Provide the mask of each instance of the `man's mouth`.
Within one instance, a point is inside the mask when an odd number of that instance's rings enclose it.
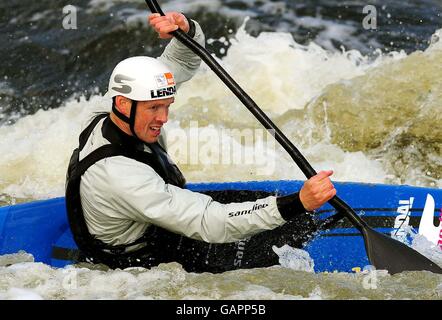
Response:
[[[159,135],[161,131],[161,126],[150,126],[149,128],[155,135]]]

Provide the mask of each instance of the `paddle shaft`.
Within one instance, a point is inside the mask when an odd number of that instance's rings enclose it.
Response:
[[[180,29],[170,33],[201,58],[218,76],[227,86],[258,120],[275,138],[288,153],[308,179],[317,174],[310,164],[301,153],[282,132],[257,105],[253,100],[214,59],[206,49],[201,46]],[[328,201],[335,209],[345,214],[355,227],[361,230],[368,225],[355,213],[353,209],[340,198],[336,196]],[[145,0],[152,13],[158,13],[164,16],[164,14],[156,0]]]

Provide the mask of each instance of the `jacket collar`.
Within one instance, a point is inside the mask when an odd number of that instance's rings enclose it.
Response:
[[[104,119],[102,129],[102,133],[103,137],[113,144],[119,145],[127,149],[132,150],[147,151],[145,146],[149,147],[149,152],[151,149],[148,144],[141,141],[133,136],[127,134],[118,127],[110,118],[110,115]]]

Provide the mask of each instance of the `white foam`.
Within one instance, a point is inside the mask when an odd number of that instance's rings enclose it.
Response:
[[[442,29],[439,29],[433,34],[431,38],[431,42],[428,50],[442,50]]]
[[[88,7],[87,12],[90,13],[94,11],[106,12],[107,11],[115,5],[119,3],[135,2],[135,0],[91,0],[89,3]]]
[[[381,56],[375,61],[371,61],[355,50],[340,52],[330,52],[313,43],[306,46],[296,43],[289,33],[263,32],[257,37],[250,36],[245,30],[245,21],[234,37],[229,40],[232,45],[223,59],[221,64],[255,101],[262,109],[280,114],[286,111],[294,109],[303,109],[308,103],[322,92],[328,85],[353,78],[364,74],[368,69],[373,68],[392,59],[400,59],[404,55]],[[181,88],[179,102],[185,102],[193,97],[205,97],[210,92],[210,98],[232,104],[230,96],[226,94],[222,84],[206,66],[192,81],[202,84],[199,86],[185,85]]]
[[[53,14],[53,10],[43,10],[45,11],[38,12],[33,14],[31,18],[28,20],[31,22],[33,22],[45,19],[50,15]]]
[[[412,243],[411,247],[425,256],[429,259],[437,264],[442,267],[442,250],[441,248],[430,241],[424,236],[420,234],[417,234],[413,233],[412,238]]]
[[[307,16],[305,17],[297,17],[296,20],[300,25],[308,29],[313,27],[320,30],[314,41],[322,47],[331,51],[336,51],[335,45],[333,44],[333,40],[337,40],[342,43],[346,44],[347,48],[365,48],[369,45],[372,48],[379,48],[383,46],[374,39],[370,39],[368,43],[362,42],[362,40],[353,34],[361,27],[354,23],[347,22],[341,23],[334,21],[325,19],[321,17],[311,17]]]
[[[77,143],[81,127],[87,118],[91,116],[91,112],[104,108],[102,97],[94,97],[89,101],[82,99],[78,102],[74,100],[67,102],[65,106],[47,111],[41,110],[34,114],[20,119],[13,125],[0,127],[0,134],[2,138],[0,142],[0,152],[2,156],[0,160],[0,184],[2,192],[15,197],[36,199],[59,196],[64,193],[64,179],[70,155]]]
[[[0,299],[5,300],[43,300],[43,298],[32,290],[24,288],[16,288],[12,287],[7,290],[6,293],[0,293]]]
[[[279,248],[275,246],[272,246],[272,250],[279,256],[279,262],[282,267],[289,268],[298,271],[314,272],[314,262],[307,251],[301,250],[302,249],[293,248],[288,245],[284,245]]]
[[[208,12],[217,12],[221,7],[221,2],[216,0],[209,1],[203,0],[188,0],[186,1],[174,0],[171,1],[160,3],[162,8],[163,12],[168,12],[173,11],[189,13],[194,12],[200,8],[204,8]],[[88,5],[88,12],[99,11],[101,12],[108,11],[114,6],[118,4],[125,3],[139,4],[139,2],[135,0],[91,0]],[[137,15],[143,13],[145,18],[150,12],[146,4],[145,9],[137,9]]]

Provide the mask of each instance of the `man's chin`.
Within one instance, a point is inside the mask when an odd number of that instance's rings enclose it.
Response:
[[[156,143],[158,141],[159,137],[146,137],[142,139],[144,142],[149,143]]]

